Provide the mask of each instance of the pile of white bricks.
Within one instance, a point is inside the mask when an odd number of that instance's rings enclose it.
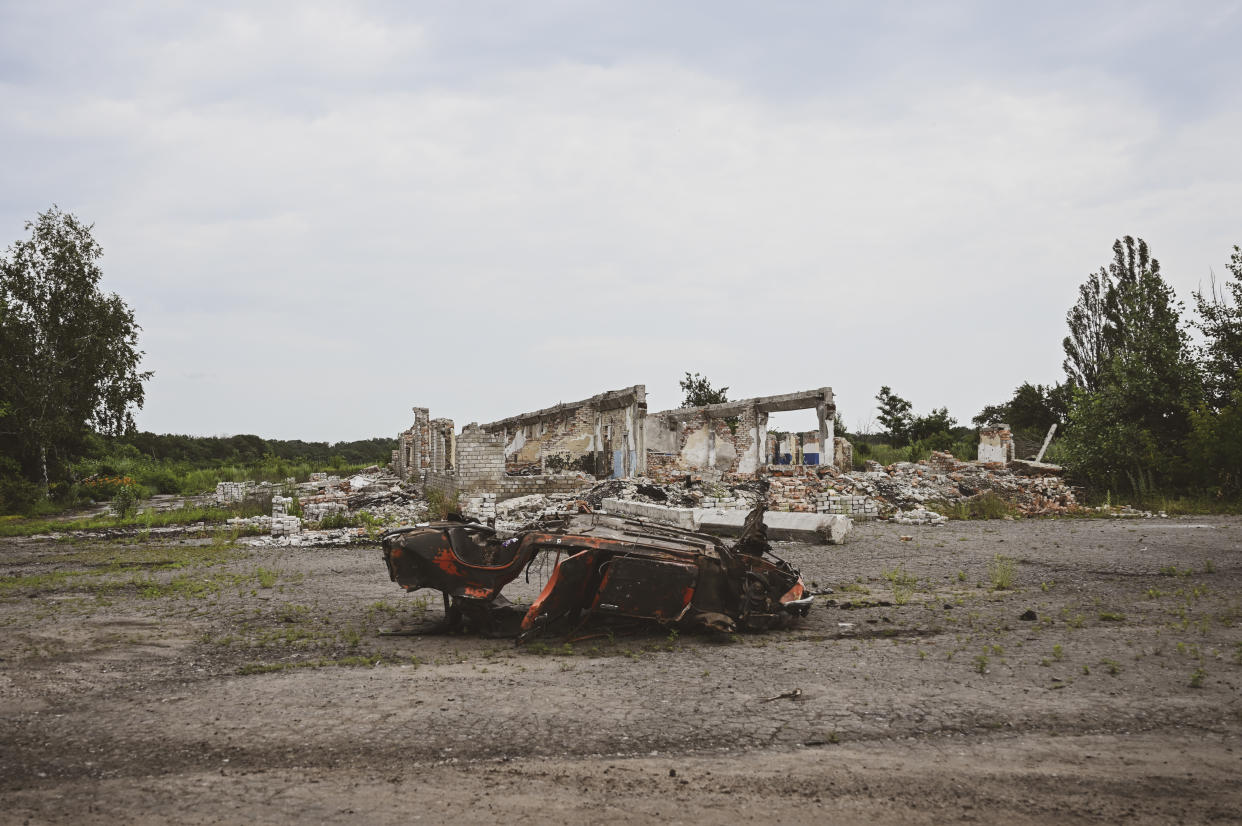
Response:
[[[309,522],[318,522],[331,514],[344,514],[347,510],[346,502],[342,500],[330,500],[306,503],[302,504],[303,518]]]
[[[832,491],[818,494],[814,497],[816,512],[822,513],[846,515],[856,519],[864,520],[877,518],[880,512],[879,503],[869,496],[840,494]]]
[[[253,482],[219,482],[216,487],[214,501],[216,505],[220,506],[242,502],[253,485]]]
[[[270,522],[270,535],[275,536],[285,536],[299,533],[301,529],[301,520],[296,516],[288,516],[288,507],[294,500],[277,494],[272,501],[272,516]]]
[[[466,499],[462,508],[464,516],[483,522],[490,522],[497,517],[497,506],[496,493],[483,493]]]
[[[301,532],[301,520],[295,516],[271,517],[270,535],[274,537],[279,536],[285,536],[297,534]]]

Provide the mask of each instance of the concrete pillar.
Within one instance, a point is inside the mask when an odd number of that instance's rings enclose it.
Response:
[[[761,469],[766,466],[768,462],[767,447],[767,426],[769,417],[766,412],[760,412],[756,407],[755,411],[756,427],[756,443],[758,459],[757,466],[757,470]]]
[[[647,471],[647,462],[645,438],[645,418],[644,411],[636,402],[631,406],[632,410],[633,432],[635,436],[636,466],[634,470],[634,475],[645,476]]]
[[[818,436],[820,451],[819,463],[831,465],[833,461],[834,446],[832,442],[832,433],[831,420],[827,413],[827,405],[821,402],[816,408],[818,423]]]

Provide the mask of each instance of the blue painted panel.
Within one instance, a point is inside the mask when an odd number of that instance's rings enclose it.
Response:
[[[613,450],[613,467],[612,478],[624,478],[624,459],[625,453],[624,449]]]
[[[819,453],[803,453],[803,465],[819,465]]]

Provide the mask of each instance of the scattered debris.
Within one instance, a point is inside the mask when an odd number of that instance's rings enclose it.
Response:
[[[890,518],[894,523],[906,525],[926,525],[937,526],[945,524],[949,521],[946,516],[922,507],[917,507],[907,511],[898,511]]]
[[[785,691],[777,695],[761,699],[760,702],[770,702],[782,699],[796,699],[802,695],[802,691],[799,687],[794,689]]]

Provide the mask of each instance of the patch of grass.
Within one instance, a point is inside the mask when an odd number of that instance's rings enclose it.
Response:
[[[279,576],[277,572],[261,567],[256,570],[255,574],[260,588],[267,589],[274,587]]]
[[[1116,661],[1109,659],[1102,659],[1099,664],[1106,667],[1110,675],[1117,676],[1121,671],[1121,667]]]
[[[960,520],[985,520],[1019,516],[1020,514],[1015,505],[992,491],[986,491],[963,500],[952,502],[928,502],[927,507],[951,519]]]
[[[914,593],[917,587],[917,578],[904,570],[900,563],[896,568],[883,570],[883,577],[889,582],[895,604],[900,605],[906,604]]]
[[[1054,645],[1052,650],[1053,658],[1058,661],[1062,660],[1064,656],[1064,652],[1063,647],[1059,644]]]
[[[152,528],[188,525],[198,523],[222,523],[232,517],[260,515],[256,507],[243,505],[226,508],[193,506],[154,513],[147,512],[122,518],[110,516],[101,516],[72,520],[38,519],[19,518],[0,521],[0,536],[29,536],[45,534],[137,528],[148,531]]]
[[[1103,612],[1099,612],[1098,616],[1101,621],[1114,622],[1123,622],[1126,618],[1124,614],[1116,612],[1101,611]]]
[[[346,667],[373,667],[383,663],[418,665],[417,657],[409,660],[379,654],[373,655],[355,655],[337,658],[321,658],[308,660],[274,663],[251,663],[240,666],[235,672],[239,675],[271,673],[305,668]]]
[[[1197,689],[1202,687],[1207,674],[1201,667],[1192,672],[1189,682],[1189,687]]]
[[[988,574],[994,590],[1007,590],[1012,587],[1016,570],[1016,560],[997,553],[988,564]]]
[[[1180,569],[1175,565],[1171,565],[1160,568],[1158,573],[1163,576],[1172,577],[1186,577],[1192,574],[1193,572],[1191,568]]]
[[[974,670],[980,674],[985,674],[987,671],[987,667],[990,659],[984,654],[979,654],[974,659]]]

